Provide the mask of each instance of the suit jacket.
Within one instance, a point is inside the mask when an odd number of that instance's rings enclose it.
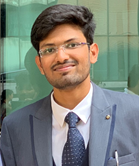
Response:
[[[90,128],[89,151],[89,166],[116,166],[115,154],[115,150],[118,150],[120,166],[139,166],[139,97],[135,95],[129,95],[124,93],[118,92],[102,89],[93,83],[93,96],[91,106],[91,121]],[[2,128],[1,147],[1,152],[6,166],[53,166],[52,153],[52,115],[50,95],[49,96],[21,109],[17,111],[5,118],[3,124]],[[107,115],[110,115],[107,119]]]

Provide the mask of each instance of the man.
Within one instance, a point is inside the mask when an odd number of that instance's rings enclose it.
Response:
[[[125,93],[130,94],[139,95],[139,65],[137,64],[135,64],[132,68],[129,74],[128,79],[128,88],[126,88],[124,89]]]
[[[53,87],[52,93],[47,97],[12,114],[4,119],[2,130],[2,141],[1,148],[3,159],[7,166],[79,166],[111,166],[122,165],[135,166],[139,165],[139,115],[139,98],[136,96],[132,96],[121,93],[102,89],[91,82],[89,72],[91,63],[94,64],[97,60],[99,50],[97,44],[93,42],[93,38],[95,27],[93,19],[93,14],[85,7],[66,5],[55,5],[43,11],[36,20],[32,28],[31,39],[33,45],[39,54],[36,57],[36,63],[41,72]]]

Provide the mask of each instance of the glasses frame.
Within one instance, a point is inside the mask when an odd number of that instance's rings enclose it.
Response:
[[[71,42],[73,43],[69,43],[58,46],[53,46],[49,48],[54,48],[55,50],[56,51],[52,53],[53,54],[57,53],[59,48],[63,48],[61,49],[65,52],[66,49],[74,50],[74,49],[82,47],[84,45],[90,45],[90,43],[82,42]],[[39,50],[39,54],[41,58],[44,56],[48,56],[52,54],[50,53],[51,54],[46,55],[42,53],[47,49],[41,50],[43,49]],[[68,46],[70,44],[76,44],[79,46],[73,47],[69,48],[71,47],[67,48],[67,44]]]

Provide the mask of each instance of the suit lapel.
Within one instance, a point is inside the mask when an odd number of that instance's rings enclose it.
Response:
[[[110,136],[114,129],[114,124],[113,120],[115,116],[115,112],[113,112],[117,109],[113,109],[113,106],[109,105],[104,94],[103,90],[94,84],[93,85],[93,97],[91,111],[91,118],[90,131],[89,152],[89,165],[92,166],[104,165],[109,154],[108,153],[109,149],[111,145],[110,143],[112,139]],[[48,96],[44,101],[40,108],[35,115],[30,115],[31,140],[32,144],[32,151],[35,162],[35,166],[53,166],[52,155],[52,112],[51,107],[50,96]],[[106,115],[110,115],[110,119],[106,119]],[[42,138],[42,134],[43,132],[43,136]]]
[[[52,114],[50,100],[50,96],[46,98],[41,106],[41,107],[34,116],[32,115],[30,115],[31,137],[32,147],[32,151],[34,159],[36,165],[34,166],[50,166],[54,165],[52,163]],[[42,135],[43,133],[43,137]]]
[[[90,132],[89,151],[89,165],[92,166],[97,166],[99,165],[104,166],[104,163],[106,163],[106,158],[108,158],[109,154],[110,147],[113,134],[115,119],[115,107],[111,106],[110,106],[105,97],[104,93],[102,89],[93,84],[93,96],[91,112],[91,117]],[[110,118],[106,118],[107,115],[110,115]],[[114,110],[114,114],[113,112]]]

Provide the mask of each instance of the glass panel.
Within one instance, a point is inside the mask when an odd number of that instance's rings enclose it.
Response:
[[[102,81],[106,81],[108,78],[108,63],[107,65],[108,59],[107,53],[108,45],[107,36],[103,36],[103,38],[100,34],[100,36],[96,36],[94,40],[95,40],[95,41],[99,46],[99,55],[98,60],[94,66],[93,71],[94,69],[94,78],[95,80],[100,82]]]

